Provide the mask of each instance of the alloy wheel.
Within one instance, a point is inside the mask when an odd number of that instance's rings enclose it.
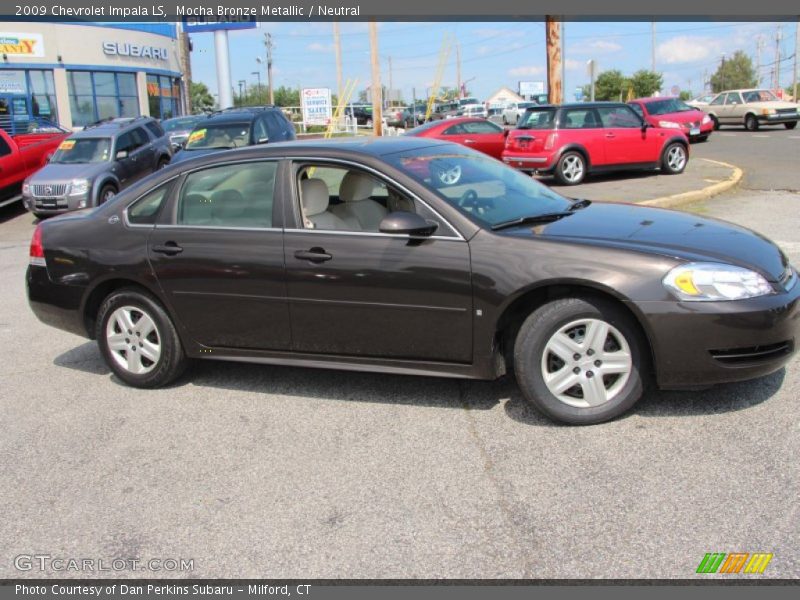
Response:
[[[141,308],[128,305],[120,307],[113,312],[108,320],[106,327],[106,341],[111,354],[114,360],[121,368],[134,375],[142,375],[151,371],[157,364],[161,356],[162,348],[160,335],[154,319]]]
[[[552,335],[546,344],[541,359],[541,368],[544,382],[548,389],[559,401],[572,407],[587,408],[599,406],[611,401],[622,391],[631,376],[633,365],[631,350],[627,340],[617,328],[600,319],[587,318],[569,322]]]
[[[441,182],[446,185],[454,185],[460,180],[461,176],[461,165],[455,165],[452,167],[447,169],[443,169],[438,172],[438,177]]]
[[[570,182],[574,182],[578,181],[582,178],[584,171],[584,167],[582,159],[576,155],[570,155],[564,159],[562,167],[562,172],[565,179]]]
[[[667,156],[667,164],[672,171],[679,171],[684,168],[686,161],[686,153],[682,146],[676,145],[669,149]]]

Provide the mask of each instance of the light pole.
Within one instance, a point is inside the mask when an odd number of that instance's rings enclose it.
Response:
[[[240,80],[238,81],[239,89],[239,101],[240,105],[243,105],[244,98],[243,95],[243,87],[246,83],[246,81],[244,80]]]
[[[256,71],[251,73],[252,75],[256,75],[257,77],[258,102],[260,104],[262,104],[261,80],[260,75],[260,71]]]

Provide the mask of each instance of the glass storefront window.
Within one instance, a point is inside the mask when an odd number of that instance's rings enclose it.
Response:
[[[34,131],[42,127],[47,127],[58,122],[53,77],[53,72],[44,70],[32,70],[0,69],[0,97],[4,98],[4,110],[0,112],[0,127],[12,133]]]
[[[180,92],[179,79],[165,76],[161,76],[149,74],[147,77],[147,87],[150,111],[151,116],[162,119],[166,119],[171,118],[180,114],[179,106]]]
[[[68,75],[68,84],[72,111],[73,125],[80,126],[85,126],[99,120],[120,117],[134,117],[140,114],[135,74],[129,73],[105,72],[84,72],[70,71]]]

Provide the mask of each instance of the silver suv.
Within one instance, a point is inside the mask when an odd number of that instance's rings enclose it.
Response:
[[[105,119],[93,124],[63,140],[46,165],[23,182],[23,200],[26,208],[40,218],[73,210],[96,206],[106,201],[120,191],[153,172],[165,166],[170,162],[172,153],[169,139],[160,124],[151,117]]]

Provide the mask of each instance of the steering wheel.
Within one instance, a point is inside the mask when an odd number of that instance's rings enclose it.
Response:
[[[467,189],[457,201],[459,206],[460,207],[466,210],[478,212],[481,207],[477,192],[473,189]]]

